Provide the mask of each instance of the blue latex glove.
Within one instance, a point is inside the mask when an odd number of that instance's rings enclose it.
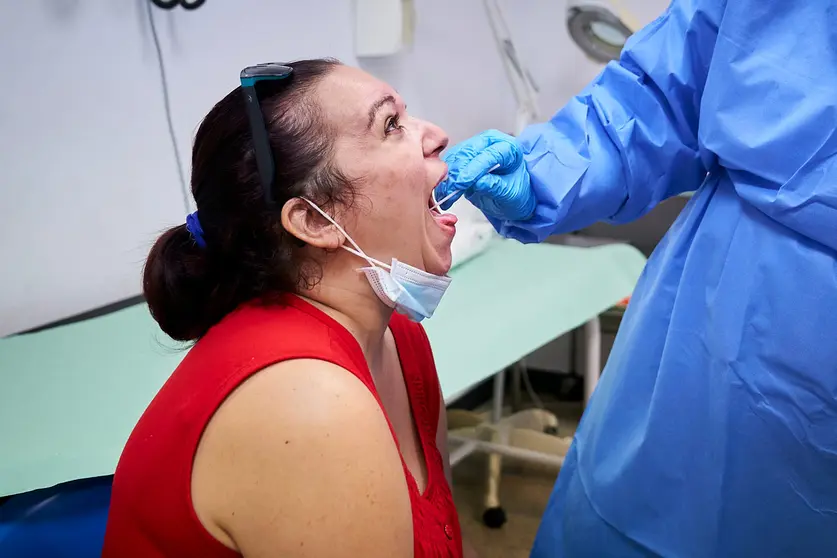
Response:
[[[514,137],[495,130],[489,130],[473,137],[451,148],[443,157],[449,168],[448,178],[435,189],[435,198],[440,200],[456,191],[462,192],[441,205],[442,209],[448,209],[462,194],[488,217],[503,221],[523,221],[531,217],[535,209],[536,201],[520,146]]]

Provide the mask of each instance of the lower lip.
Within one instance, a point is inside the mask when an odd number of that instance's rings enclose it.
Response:
[[[455,214],[449,213],[442,213],[432,210],[428,210],[431,214],[432,218],[443,231],[452,236],[455,234],[456,230],[455,226],[458,220]]]

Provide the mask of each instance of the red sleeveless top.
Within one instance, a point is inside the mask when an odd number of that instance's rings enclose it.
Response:
[[[361,348],[352,335],[335,320],[305,301],[290,295],[282,306],[245,306],[227,316],[192,348],[146,410],[133,431],[123,451],[115,475],[103,553],[103,558],[172,557],[230,558],[239,555],[212,537],[199,521],[191,502],[191,466],[203,431],[220,404],[244,380],[268,366],[284,360],[303,358],[330,361],[358,377],[381,404]],[[402,458],[412,510],[415,557],[462,557],[461,531],[451,492],[445,479],[442,458],[435,444],[440,408],[439,385],[430,345],[422,327],[395,313],[390,324],[403,369],[403,375],[426,462],[428,483],[422,495]]]

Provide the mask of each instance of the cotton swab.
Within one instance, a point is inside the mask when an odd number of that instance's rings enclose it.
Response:
[[[441,200],[435,203],[431,208],[431,210],[437,210],[441,211],[441,205],[453,197],[457,194],[461,193],[461,190],[456,189],[450,193]],[[500,164],[495,164],[490,170],[489,168],[488,174],[489,174],[500,167]]]
[[[454,191],[450,193],[441,200],[431,207],[431,210],[440,210],[441,212],[440,206],[451,198],[457,194],[461,193],[461,191],[459,190],[454,190]]]

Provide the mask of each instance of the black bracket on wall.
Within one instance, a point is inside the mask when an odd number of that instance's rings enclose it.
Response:
[[[157,7],[166,10],[171,10],[179,6],[186,10],[196,10],[204,4],[206,0],[149,0]]]

